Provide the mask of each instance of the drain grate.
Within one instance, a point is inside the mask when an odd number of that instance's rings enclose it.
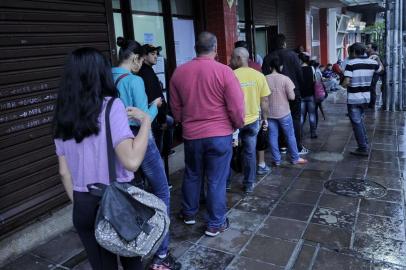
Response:
[[[356,178],[342,178],[338,179],[333,179],[328,181],[324,183],[324,187],[328,190],[339,195],[358,198],[380,198],[386,195],[387,189],[380,184],[372,181]]]

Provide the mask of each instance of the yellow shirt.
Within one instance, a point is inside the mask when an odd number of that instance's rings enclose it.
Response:
[[[262,97],[270,96],[271,92],[268,86],[265,76],[261,73],[251,68],[247,67],[242,67],[235,70],[234,71],[240,83],[242,89],[244,93],[245,109],[245,117],[244,124],[247,125],[252,123],[259,119],[260,105],[260,101]]]

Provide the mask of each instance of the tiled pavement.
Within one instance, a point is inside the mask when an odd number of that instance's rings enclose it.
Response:
[[[203,205],[196,225],[188,226],[175,218],[180,206],[182,170],[171,176],[175,186],[172,192],[172,201],[171,248],[174,255],[179,258],[183,265],[183,269],[317,269],[326,270],[355,269],[406,269],[405,212],[404,182],[403,175],[406,170],[406,140],[405,113],[369,112],[366,117],[367,129],[371,145],[371,155],[367,158],[350,156],[349,151],[355,148],[355,144],[349,119],[345,116],[346,109],[340,98],[330,97],[329,102],[324,104],[327,120],[320,120],[319,138],[314,140],[304,139],[305,145],[312,150],[308,156],[309,164],[305,166],[291,165],[285,162],[280,168],[274,168],[271,174],[259,179],[253,195],[243,196],[241,189],[241,175],[234,176],[232,190],[228,195],[229,216],[232,228],[216,238],[209,238],[203,235],[205,211]],[[4,269],[90,269],[76,234],[72,231],[21,257]],[[345,177],[367,178],[383,185],[388,189],[386,196],[379,199],[360,199],[336,195],[324,189],[323,184],[326,180]],[[304,138],[310,137],[306,132]]]

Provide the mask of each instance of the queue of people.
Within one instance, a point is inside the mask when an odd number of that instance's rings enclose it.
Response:
[[[205,201],[208,214],[205,235],[215,237],[229,228],[230,224],[227,217],[226,196],[227,187],[230,183],[230,163],[233,154],[232,147],[239,144],[242,149],[243,193],[253,193],[256,182],[256,174],[270,173],[269,166],[265,162],[263,153],[256,154],[257,135],[261,129],[268,130],[270,150],[273,166],[280,166],[282,162],[281,148],[286,147],[289,154],[286,159],[293,164],[307,164],[307,160],[301,157],[309,152],[302,144],[304,122],[309,114],[310,138],[317,139],[317,106],[321,101],[315,91],[315,85],[326,77],[318,64],[310,61],[310,56],[302,51],[298,54],[286,48],[286,37],[280,33],[277,38],[277,49],[266,56],[261,69],[253,64],[245,44],[241,42],[235,44],[230,67],[216,61],[217,49],[217,38],[213,33],[203,32],[198,36],[195,47],[197,57],[176,69],[171,79],[169,88],[170,98],[169,103],[165,100],[162,87],[153,69],[161,48],[148,44],[142,45],[136,41],[117,38],[119,48],[119,66],[111,68],[106,58],[97,50],[90,48],[77,49],[68,56],[57,101],[54,130],[56,152],[59,158],[59,169],[65,189],[73,204],[73,222],[87,253],[92,269],[118,269],[118,258],[115,254],[101,247],[94,236],[94,224],[100,199],[91,195],[88,188],[89,183],[110,184],[109,169],[116,169],[117,182],[133,182],[135,171],[141,171],[153,194],[165,203],[168,216],[170,215],[170,187],[164,168],[162,157],[164,131],[172,132],[175,123],[179,123],[183,130],[185,161],[185,169],[182,187],[182,203],[179,216],[186,225],[193,226],[200,206],[201,190],[205,182],[207,189]],[[374,75],[381,71],[382,63],[376,58],[363,57],[366,49],[358,44],[353,44],[354,58],[347,61],[343,77],[343,85],[348,87],[348,108],[355,135],[359,146],[354,154],[363,155],[368,151],[368,143],[363,124],[363,104],[370,101],[369,88]],[[169,252],[170,237],[168,232],[153,255],[149,269],[156,270],[180,269],[181,265]],[[119,257],[124,269],[143,269],[141,257]],[[115,168],[108,168],[106,136],[110,131],[116,159]],[[106,116],[106,107],[109,100],[113,100],[110,114]],[[106,119],[112,128],[106,131]]]

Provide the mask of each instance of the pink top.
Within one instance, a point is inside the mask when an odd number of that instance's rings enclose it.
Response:
[[[172,112],[176,121],[181,122],[183,127],[183,137],[188,140],[231,135],[235,129],[244,126],[244,96],[239,83],[234,73],[229,67],[218,62],[208,57],[198,57],[176,69],[170,81],[170,103]]]
[[[286,116],[290,113],[290,109],[288,100],[294,100],[295,96],[294,92],[295,86],[293,82],[287,76],[277,73],[273,74],[270,74],[266,76],[267,81],[270,89],[271,89],[270,102],[270,118],[277,119],[282,118]]]

